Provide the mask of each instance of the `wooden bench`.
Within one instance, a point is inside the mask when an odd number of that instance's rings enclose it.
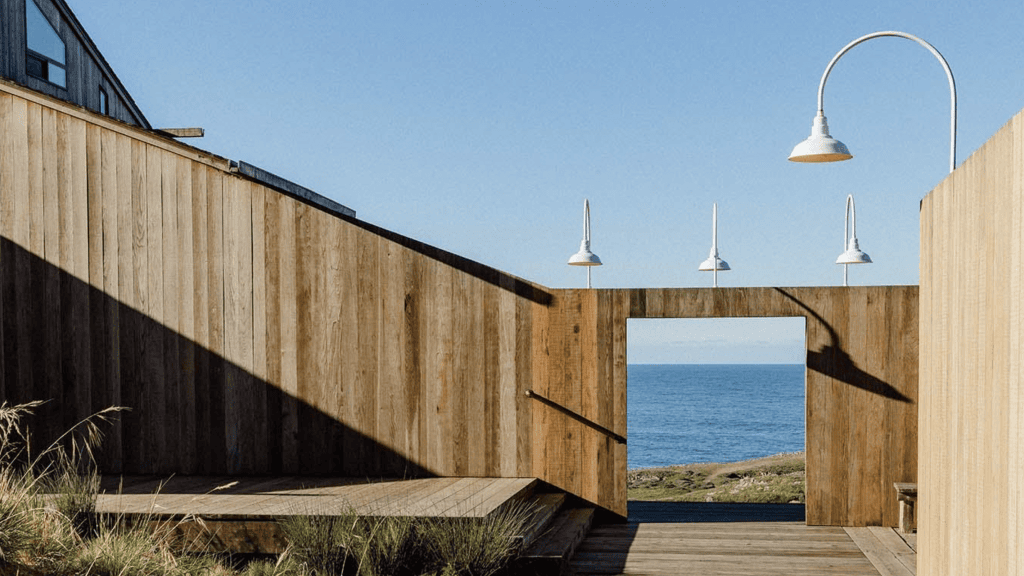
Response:
[[[899,528],[902,533],[911,533],[915,528],[915,510],[917,495],[917,483],[912,483],[896,482],[894,484],[897,494],[897,498],[899,502]]]

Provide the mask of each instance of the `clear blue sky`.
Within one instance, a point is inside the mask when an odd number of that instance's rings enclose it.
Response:
[[[1018,0],[870,2],[448,2],[209,0],[69,0],[72,8],[152,123],[161,127],[202,126],[208,136],[189,143],[223,156],[256,164],[353,208],[362,219],[551,287],[584,287],[585,271],[564,264],[580,243],[583,198],[591,199],[593,248],[606,264],[594,272],[594,287],[686,287],[711,285],[710,275],[696,270],[710,248],[711,204],[719,202],[719,250],[734,270],[719,275],[722,286],[799,286],[839,284],[845,197],[855,194],[859,243],[876,263],[850,269],[851,284],[917,284],[919,244],[918,203],[948,172],[949,89],[939,61],[917,44],[897,37],[871,40],[845,55],[829,77],[824,106],[833,135],[848,145],[856,158],[840,164],[808,165],[787,162],[789,150],[809,134],[820,76],[834,54],[853,39],[878,30],[897,30],[923,37],[944,55],[956,76],[959,104],[958,165],[1024,106],[1024,3]],[[749,325],[736,321],[674,331],[681,343],[726,339],[737,349],[762,350]],[[630,362],[663,357],[634,343],[649,338],[630,327]],[[778,348],[776,361],[790,361],[792,348]]]

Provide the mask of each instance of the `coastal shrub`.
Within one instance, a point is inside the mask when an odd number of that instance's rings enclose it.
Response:
[[[805,459],[802,453],[778,455],[756,460],[736,463],[705,463],[629,471],[627,477],[628,499],[635,500],[689,502],[787,503],[805,503]]]
[[[509,567],[520,552],[519,539],[533,511],[528,505],[514,502],[483,518],[425,518],[420,525],[421,538],[426,556],[426,566],[430,572],[439,576],[459,575],[488,576],[501,573]]]
[[[258,560],[248,563],[242,572],[242,576],[303,576],[312,575],[311,571],[307,570],[305,566],[296,561],[288,549],[279,556],[277,560]]]
[[[290,544],[288,561],[271,567],[268,563],[252,568],[259,574],[292,574],[380,576],[490,576],[502,573],[511,565],[519,551],[519,538],[532,511],[528,506],[520,504],[507,506],[485,518],[413,518],[389,516],[359,517],[352,508],[340,516],[328,516],[313,514],[293,516],[280,522]]]
[[[32,522],[33,510],[36,506],[32,494],[31,479],[25,475],[6,467],[0,471],[0,565],[11,564],[30,547],[37,535]]]
[[[290,547],[274,561],[253,561],[237,572],[228,568],[202,538],[205,530],[184,530],[182,524],[190,519],[167,523],[156,522],[154,517],[97,514],[96,503],[100,482],[93,455],[101,440],[100,427],[120,409],[110,407],[79,422],[38,455],[30,456],[21,420],[42,403],[35,402],[14,406],[0,405],[0,574],[67,576],[123,576],[141,574],[160,576],[415,576],[489,576],[508,573],[519,549],[518,538],[532,511],[524,505],[507,506],[483,519],[439,518],[361,517],[351,508],[338,517],[311,513],[281,521]]]
[[[360,516],[350,507],[340,515],[308,514],[288,517],[280,522],[289,543],[295,560],[312,573],[318,575],[351,574],[360,576],[419,575],[423,556],[419,549],[418,534],[413,520],[409,518],[384,516],[379,518]]]

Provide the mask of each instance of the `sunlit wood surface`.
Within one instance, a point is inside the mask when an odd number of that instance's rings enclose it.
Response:
[[[579,575],[669,575],[736,576],[815,575],[909,576],[915,574],[913,550],[890,528],[852,528],[809,526],[799,522],[713,523],[623,523],[595,527],[580,547],[571,564],[573,573]]]
[[[291,477],[257,478],[207,477],[177,477],[165,480],[148,477],[127,477],[119,487],[117,478],[106,479],[96,507],[99,512],[121,514],[150,514],[157,518],[195,516],[205,519],[228,520],[259,520],[306,514],[339,515],[351,512],[364,516],[453,517],[484,517],[506,503],[531,491],[537,480],[530,478],[440,478],[374,481],[348,478],[313,478]]]

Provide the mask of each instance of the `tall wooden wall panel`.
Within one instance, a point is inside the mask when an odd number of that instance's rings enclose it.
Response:
[[[626,437],[627,318],[806,317],[807,522],[818,525],[896,525],[899,516],[892,483],[916,480],[917,406],[917,286],[890,287],[555,290],[534,381],[537,393],[580,417],[576,419],[539,402],[534,404],[533,435],[543,440],[533,458],[535,476],[619,514],[626,514],[625,484],[626,448],[601,429]]]
[[[1024,499],[1019,495],[1024,487],[1024,407],[1022,358],[1024,314],[1024,241],[1021,223],[1024,210],[1024,112],[1018,114],[922,201],[921,217],[921,342],[920,371],[922,400],[920,422],[919,574],[1021,574],[1024,569]]]

